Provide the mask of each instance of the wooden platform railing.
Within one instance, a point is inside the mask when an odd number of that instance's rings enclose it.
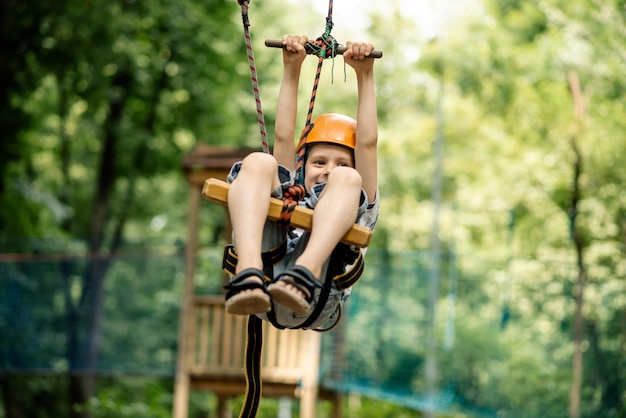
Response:
[[[228,416],[227,399],[245,394],[246,384],[244,374],[245,349],[248,317],[226,314],[224,307],[224,298],[220,296],[194,296],[191,303],[185,367],[191,389],[211,391],[218,396],[218,418]],[[340,395],[336,392],[318,386],[319,374],[319,360],[321,337],[319,333],[300,330],[280,330],[274,327],[269,322],[263,321],[263,345],[261,367],[263,397],[290,397],[301,398],[301,416],[314,417],[315,402],[318,397],[333,402],[332,416],[336,418],[341,416]]]
[[[245,383],[244,374],[247,317],[225,313],[223,297],[210,297],[194,296],[192,305],[187,350],[187,366],[193,386],[216,388],[213,382],[217,382],[217,389],[226,393],[241,394]],[[263,322],[262,376],[265,392],[269,394],[286,391],[292,396],[296,387],[304,377],[307,370],[305,361],[302,357],[307,350],[304,346],[312,335],[300,330],[278,330],[268,322]],[[272,383],[280,383],[280,391],[272,387]]]

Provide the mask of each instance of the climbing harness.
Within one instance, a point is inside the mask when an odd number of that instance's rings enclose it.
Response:
[[[355,285],[364,271],[364,261],[361,251],[345,244],[341,243],[334,249],[319,297],[316,308],[303,323],[290,329],[307,329],[318,317],[326,302],[331,290],[333,282],[338,291],[343,291]],[[262,257],[266,279],[266,283],[273,280],[273,266],[281,260],[286,254],[286,240],[278,246],[266,252],[262,253]],[[222,266],[223,270],[234,277],[238,258],[234,245],[228,244],[225,248]],[[287,329],[275,320],[272,309],[268,314],[268,318],[272,325],[279,329]],[[347,269],[346,270],[346,266],[351,266]],[[315,311],[319,309],[320,312]]]

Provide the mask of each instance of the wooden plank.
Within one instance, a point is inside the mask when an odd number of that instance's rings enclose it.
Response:
[[[302,376],[300,390],[301,401],[300,418],[313,418],[317,417],[317,408],[316,401],[318,396],[319,386],[319,369],[321,350],[321,333],[309,332],[302,335],[302,345],[300,352],[302,356],[301,360]]]
[[[272,326],[269,327],[264,325],[263,329],[264,333],[265,345],[263,352],[264,360],[262,364],[264,369],[276,367],[277,349],[277,344],[278,334],[280,330]]]
[[[241,369],[244,368],[246,344],[247,327],[248,317],[241,315],[236,315],[224,314],[228,316],[231,316],[234,321],[233,330],[234,330],[233,343],[230,355],[230,361],[223,363],[233,367]]]
[[[200,324],[198,335],[199,340],[199,351],[198,360],[199,364],[203,365],[207,365],[207,359],[209,352],[208,345],[209,347],[209,315],[210,313],[208,308],[204,307],[199,310],[200,316],[199,320]]]
[[[278,370],[285,367],[288,359],[289,351],[296,347],[290,347],[288,338],[289,334],[281,331],[277,336],[276,345],[277,343],[277,357],[275,360],[274,366]]]
[[[214,178],[210,178],[205,181],[202,193],[207,200],[226,206],[228,201],[227,201],[229,185],[225,182]],[[341,241],[344,243],[362,248],[368,246],[371,240],[372,232],[369,228],[356,224],[354,224],[350,230],[344,236]],[[313,210],[298,206],[295,209],[292,215],[290,224],[295,227],[304,229],[310,231],[312,226],[312,220]],[[270,198],[270,206],[268,214],[268,219],[275,221],[279,219],[283,204],[280,199]]]
[[[245,393],[246,388],[245,381],[241,373],[241,377],[238,381],[216,380],[195,379],[192,375],[191,385],[193,389],[209,391],[226,396],[239,396]],[[292,382],[266,384],[265,379],[263,383],[262,393],[263,397],[297,397],[296,392],[298,388],[298,381]]]
[[[284,337],[283,343],[289,346],[288,355],[284,362],[283,361],[282,367],[288,368],[293,367],[299,367],[299,355],[301,348],[301,342],[303,338],[302,332],[305,332],[301,330],[297,331],[293,331],[285,334]]]
[[[184,320],[187,322],[186,327],[186,342],[183,346],[186,351],[184,358],[185,366],[189,366],[197,362],[196,351],[197,353],[197,318],[198,312],[193,305],[187,311],[187,316],[189,317]]]
[[[226,350],[230,349],[229,342],[221,338],[223,331],[223,324],[224,308],[222,307],[207,306],[206,308],[211,314],[212,321],[210,327],[211,332],[210,336],[211,344],[211,356],[209,366],[216,367],[221,364],[223,347],[224,345]]]
[[[224,324],[222,328],[222,334],[220,338],[220,334],[214,334],[214,338],[217,338],[221,340],[222,344],[219,350],[220,356],[217,364],[223,367],[230,367],[232,355],[234,350],[238,350],[241,347],[233,346],[234,339],[234,335],[240,331],[236,326],[236,316],[228,314],[224,312],[221,321]]]

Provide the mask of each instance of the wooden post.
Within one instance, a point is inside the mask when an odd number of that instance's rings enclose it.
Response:
[[[182,303],[179,318],[179,328],[177,362],[173,404],[173,418],[188,418],[188,405],[191,382],[188,368],[189,362],[189,346],[192,319],[190,316],[194,292],[194,278],[196,270],[196,257],[198,245],[198,234],[200,207],[202,200],[201,196],[202,184],[208,177],[217,177],[225,179],[229,169],[235,162],[240,160],[252,151],[250,149],[226,150],[199,144],[182,160],[182,167],[189,186],[189,206],[187,240],[185,251],[185,278],[182,295]]]
[[[344,359],[345,355],[346,325],[347,318],[344,317],[339,323],[333,331],[335,335],[333,341],[332,367],[330,371],[330,376],[333,382],[338,382],[342,381],[344,377],[345,363]],[[342,393],[336,390],[332,395],[332,418],[342,418],[343,414]]]
[[[218,395],[217,412],[217,417],[220,418],[232,418],[232,412],[230,406],[230,399],[228,396],[222,395]]]
[[[173,404],[173,418],[187,418],[188,414],[188,406],[190,379],[187,368],[188,362],[188,347],[187,349],[189,323],[190,319],[189,316],[194,289],[194,279],[196,264],[196,256],[198,241],[198,223],[201,198],[201,191],[197,186],[191,185],[189,197],[189,211],[187,241],[185,249],[185,279],[183,289],[183,297],[179,320],[179,328],[177,364],[175,383],[175,390]]]
[[[303,337],[303,345],[301,355],[302,356],[300,364],[303,369],[302,384],[300,391],[301,401],[301,407],[300,414],[301,418],[317,418],[317,405],[319,377],[320,352],[321,346],[321,337],[320,333],[309,331],[305,331]]]

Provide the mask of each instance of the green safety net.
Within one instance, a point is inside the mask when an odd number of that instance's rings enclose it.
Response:
[[[508,306],[515,283],[511,276],[542,272],[552,277],[571,277],[572,267],[567,265],[541,266],[536,265],[536,272],[527,263],[519,272],[502,261],[459,256],[447,252],[436,257],[428,251],[390,252],[370,249],[366,257],[366,271],[346,303],[341,325],[324,335],[320,379],[322,385],[345,393],[352,392],[388,400],[417,410],[462,411],[490,417],[507,410],[507,405],[500,405],[498,394],[505,386],[513,367],[510,358],[515,349],[517,335],[510,332]],[[0,267],[0,373],[39,371],[64,373],[86,367],[85,350],[90,341],[89,324],[80,322],[83,317],[73,310],[78,306],[82,287],[92,285],[83,275],[89,263],[106,263],[108,268],[104,283],[103,311],[96,371],[103,374],[174,376],[175,372],[179,316],[185,268],[182,244],[162,248],[132,248],[117,256],[95,260],[89,257],[51,254],[24,257],[1,255]],[[222,281],[220,249],[200,249],[198,256],[195,294],[220,294]],[[543,344],[562,344],[569,336],[557,336]],[[426,365],[435,365],[435,376],[427,376]],[[431,306],[436,314],[433,326],[428,325]],[[437,278],[432,275],[435,260],[439,265]],[[527,320],[529,329],[534,326],[531,318]],[[518,283],[533,283],[526,279]]]

